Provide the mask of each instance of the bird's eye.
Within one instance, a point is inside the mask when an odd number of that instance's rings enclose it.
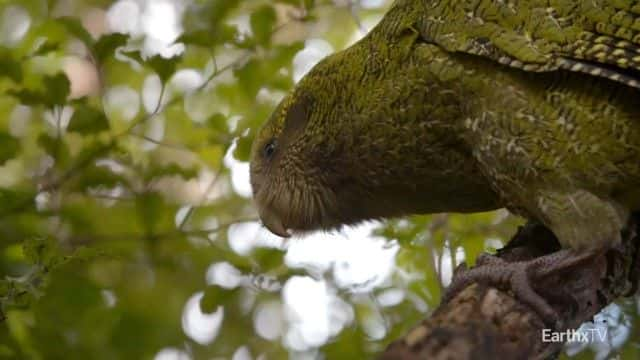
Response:
[[[264,146],[263,153],[266,158],[271,158],[273,155],[276,149],[276,142],[275,140],[271,140]]]

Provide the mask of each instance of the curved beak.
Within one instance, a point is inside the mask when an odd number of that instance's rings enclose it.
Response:
[[[291,235],[290,231],[286,228],[279,217],[275,215],[272,211],[266,210],[260,212],[260,217],[263,225],[271,232],[276,235],[281,237],[286,238],[290,237]]]

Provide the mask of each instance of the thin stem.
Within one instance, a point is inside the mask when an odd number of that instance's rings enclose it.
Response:
[[[179,236],[205,236],[221,232],[236,224],[259,221],[259,219],[255,217],[248,217],[246,218],[240,218],[224,223],[218,225],[214,227],[205,229],[185,230],[176,229],[176,230],[154,235],[154,239],[164,239]],[[107,241],[124,238],[131,239],[145,239],[149,236],[145,234],[135,233],[122,233],[120,234],[92,234],[75,236],[72,243],[76,244],[81,243],[87,243],[91,241]],[[215,244],[211,241],[208,241],[213,245]]]
[[[350,0],[348,6],[351,16],[359,30],[362,34],[366,34],[367,30],[365,26],[363,24],[359,16],[358,11],[358,2],[356,1]]]
[[[223,167],[223,163],[221,163],[219,167],[214,176],[203,193],[200,201],[198,206],[202,206],[205,203],[208,196],[215,186],[221,177],[220,175],[222,171]],[[178,230],[182,230],[192,215],[195,210],[195,206],[190,206],[187,211],[184,217],[178,226]]]

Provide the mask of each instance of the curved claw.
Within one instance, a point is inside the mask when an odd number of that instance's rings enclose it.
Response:
[[[457,294],[468,286],[474,283],[486,283],[497,287],[510,289],[519,300],[533,309],[545,323],[559,329],[561,325],[561,320],[557,313],[550,304],[531,287],[531,280],[543,278],[579,265],[606,251],[598,248],[584,251],[565,249],[546,255],[526,261],[508,262],[495,256],[484,254],[479,257],[476,266],[468,270],[465,266],[460,266],[456,271],[452,282],[443,297],[443,301],[449,301]]]
[[[561,323],[560,318],[557,313],[544,298],[539,295],[529,284],[530,279],[527,270],[527,263],[521,263],[520,267],[511,274],[510,288],[519,300],[527,305],[537,313],[547,325],[550,325],[557,329],[561,329]]]
[[[499,288],[509,288],[519,300],[533,309],[534,312],[539,315],[544,322],[557,328],[560,324],[560,319],[557,313],[530,285],[530,269],[540,264],[534,260],[510,263],[494,256],[488,255],[482,257],[479,264],[475,267],[470,269],[461,269],[457,271],[451,284],[448,288],[442,300],[446,302],[450,300],[461,291],[470,285],[477,282],[490,284]]]

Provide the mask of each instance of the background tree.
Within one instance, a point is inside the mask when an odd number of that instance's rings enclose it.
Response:
[[[254,133],[288,89],[320,58],[357,40],[381,18],[390,1],[263,0],[116,0],[0,0],[0,337],[0,357],[46,359],[217,358],[371,358],[434,309],[456,263],[473,260],[480,251],[499,248],[521,222],[502,211],[471,215],[436,215],[369,224],[347,230],[344,234],[320,234],[284,242],[260,228],[250,199],[247,158]],[[627,359],[640,358],[639,300],[629,299],[609,307],[591,327],[607,327],[607,341],[568,345],[566,353],[584,358],[616,356]]]

